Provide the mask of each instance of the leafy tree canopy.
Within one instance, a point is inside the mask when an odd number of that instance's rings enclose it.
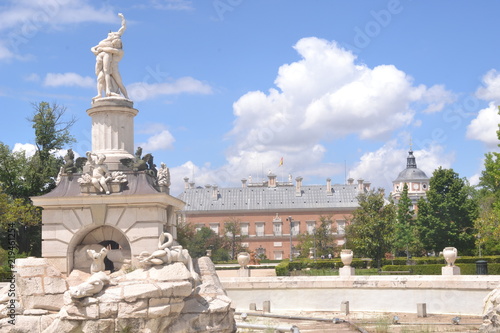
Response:
[[[383,190],[379,189],[365,194],[358,195],[359,208],[354,211],[351,222],[346,229],[346,235],[348,242],[348,246],[358,255],[363,255],[373,259],[377,262],[377,266],[380,270],[381,264],[381,259],[385,257],[385,254],[392,250],[394,243],[394,234],[396,219],[396,212],[395,205],[391,202],[387,203],[385,199]]]
[[[478,208],[477,201],[473,198],[473,194],[471,188],[465,179],[460,178],[458,174],[451,169],[444,169],[440,167],[434,171],[433,175],[430,180],[430,187],[426,194],[426,198],[419,199],[417,222],[420,238],[426,251],[433,251],[437,254],[446,247],[451,246],[456,247],[462,254],[470,254],[474,251],[475,233],[473,221],[478,217]]]

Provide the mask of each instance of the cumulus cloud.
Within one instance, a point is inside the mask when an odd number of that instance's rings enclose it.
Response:
[[[167,10],[186,11],[193,10],[194,8],[192,2],[193,1],[183,0],[151,0],[151,3],[154,8],[162,10]]]
[[[427,113],[432,113],[442,111],[445,106],[452,103],[456,101],[456,96],[451,92],[445,89],[444,85],[435,85],[424,91],[422,98],[423,101],[428,104],[428,107],[422,112]]]
[[[86,88],[95,87],[96,84],[94,79],[90,77],[83,77],[78,74],[69,72],[67,73],[48,73],[45,78],[42,85],[50,87],[69,86],[73,86],[82,87]]]
[[[34,28],[38,30],[48,26],[52,26],[56,24],[62,24],[86,22],[95,22],[108,23],[119,19],[110,7],[95,8],[86,1],[82,0],[10,0],[0,7],[0,31],[13,29],[21,34],[20,37],[26,37],[29,26],[29,35],[35,34]]]
[[[354,54],[339,47],[336,43],[312,37],[299,40],[294,47],[300,56],[300,60],[280,67],[273,87],[266,91],[251,91],[240,97],[233,105],[233,111],[236,118],[232,129],[227,136],[236,142],[227,152],[226,174],[241,177],[242,172],[250,172],[262,169],[261,165],[275,165],[281,155],[289,162],[286,169],[304,174],[326,173],[324,157],[327,150],[323,143],[352,135],[361,140],[388,140],[396,131],[409,125],[419,126],[422,121],[413,119],[417,112],[437,112],[455,100],[455,96],[441,85],[429,87],[414,84],[411,77],[391,64],[371,67],[358,62]],[[372,165],[373,175],[363,173],[362,177],[371,177],[392,169],[383,165],[392,158],[389,153],[379,163]],[[380,155],[383,150],[363,157],[371,160]],[[342,171],[338,166],[330,169],[330,173]],[[401,159],[394,158],[394,163],[401,163]]]
[[[478,88],[476,92],[476,96],[484,100],[493,101],[500,101],[500,74],[494,68],[485,74],[482,79],[482,86]]]
[[[487,108],[480,110],[476,118],[471,121],[467,128],[466,135],[467,139],[477,140],[481,141],[491,148],[495,147],[498,143],[497,133],[496,132],[498,129],[498,125],[500,122],[500,116],[498,113],[498,108],[496,103],[491,102]]]
[[[173,180],[172,184],[170,188],[170,193],[174,195],[180,194],[184,189],[185,184],[181,181],[177,181],[185,178],[189,178],[189,182],[195,182],[195,186],[204,186],[205,184],[216,185],[221,184],[217,182],[216,171],[210,168],[209,164],[200,167],[200,166],[195,165],[192,161],[188,161],[182,165],[176,167],[170,168],[171,178]]]
[[[408,155],[408,149],[399,149],[396,140],[391,140],[374,152],[368,152],[363,155],[360,160],[349,172],[349,176],[355,179],[363,179],[372,182],[372,188],[382,187],[389,191],[391,190],[392,181],[396,179],[399,173],[405,169]],[[426,173],[430,179],[434,170],[440,166],[444,168],[450,168],[454,158],[454,154],[445,154],[443,146],[437,145],[431,145],[429,149],[415,150],[414,154],[417,163],[417,167]]]
[[[26,156],[33,156],[37,150],[36,146],[32,144],[26,143],[25,144],[19,143],[15,143],[15,144],[12,150],[14,152],[20,152],[24,151]]]
[[[475,118],[471,120],[471,121],[467,127],[466,138],[483,142],[491,149],[495,149],[498,143],[497,132],[500,121],[500,116],[498,113],[498,105],[500,102],[500,74],[494,68],[485,74],[482,79],[482,84],[476,91],[476,96],[481,99],[489,101],[488,107],[480,110]]]
[[[119,19],[109,6],[104,6],[96,8],[84,0],[10,0],[2,2],[0,6],[0,31],[4,37],[0,41],[0,60],[23,59],[27,59],[28,57],[20,53],[19,47],[27,43],[39,33],[53,29],[60,29],[69,24],[88,22],[97,22],[104,23],[115,22],[120,23]]]
[[[143,82],[133,83],[127,86],[129,94],[133,100],[138,102],[143,100],[150,99],[163,95],[173,95],[185,93],[194,94],[211,94],[213,91],[210,85],[209,85],[191,77],[183,77],[169,82],[155,83],[151,84]]]
[[[167,150],[173,148],[173,144],[175,140],[172,134],[167,130],[162,130],[162,131],[153,135],[148,138],[147,142],[139,144],[139,146],[143,148],[143,150],[148,152],[162,150]]]

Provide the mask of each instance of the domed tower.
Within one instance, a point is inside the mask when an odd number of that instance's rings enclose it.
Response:
[[[414,208],[421,197],[425,197],[426,193],[429,188],[429,177],[421,170],[417,168],[416,160],[412,150],[410,147],[408,158],[407,156],[407,164],[406,169],[400,172],[397,178],[393,182],[393,189],[392,196],[397,204],[401,196],[405,182],[408,187],[408,196],[412,201]]]

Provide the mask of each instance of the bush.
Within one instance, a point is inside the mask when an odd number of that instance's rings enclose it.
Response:
[[[288,276],[289,274],[289,261],[283,261],[275,267],[276,275],[279,276]]]
[[[441,275],[441,268],[444,266],[441,264],[433,264],[425,265],[386,265],[382,267],[382,271],[410,271],[410,274],[415,275]]]
[[[445,266],[441,264],[431,264],[427,265],[387,265],[382,267],[382,271],[410,271],[410,274],[415,275],[441,275],[442,271],[441,268]],[[455,265],[461,268],[461,275],[476,275],[476,263],[460,263]],[[500,263],[492,263],[488,265],[488,275],[500,275]]]

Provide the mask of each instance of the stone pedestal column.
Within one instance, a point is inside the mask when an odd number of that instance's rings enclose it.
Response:
[[[345,266],[340,268],[339,269],[339,276],[351,276],[355,275],[355,268],[350,266]]]
[[[120,159],[127,158],[133,158],[134,146],[134,117],[138,114],[138,110],[133,108],[133,102],[122,98],[117,98],[110,97],[98,99],[94,102],[91,108],[87,110],[87,114],[92,118],[92,152],[98,154],[103,154],[107,156],[105,162],[110,170],[122,170],[126,169],[120,164]]]
[[[250,277],[251,275],[250,269],[246,268],[243,268],[243,267],[238,270],[238,276],[241,277]]]
[[[459,275],[461,274],[460,269],[458,266],[444,266],[446,267],[442,267],[442,275]]]

